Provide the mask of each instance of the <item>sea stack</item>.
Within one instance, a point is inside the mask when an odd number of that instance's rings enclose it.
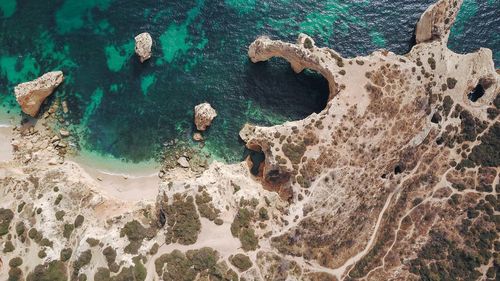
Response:
[[[152,43],[153,43],[152,38],[150,34],[146,32],[140,34],[135,37],[135,51],[138,56],[140,59],[141,63],[147,60],[151,57],[151,53]]]
[[[196,106],[195,107],[195,124],[197,128],[197,130],[201,131],[205,131],[208,126],[210,126],[213,120],[217,115],[217,114],[214,108],[208,103],[203,103]]]
[[[39,111],[41,105],[46,98],[52,94],[55,89],[63,82],[64,78],[62,71],[52,71],[54,72],[49,72],[34,80],[17,85],[14,90],[15,96],[17,101],[21,107],[22,111],[30,116],[35,117]]]

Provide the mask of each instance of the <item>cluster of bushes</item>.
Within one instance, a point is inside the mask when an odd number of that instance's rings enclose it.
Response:
[[[211,202],[212,202],[212,197],[204,190],[202,190],[201,193],[196,195],[196,203],[198,207],[198,210],[201,216],[215,222],[216,219],[218,219],[218,215],[220,214],[220,210],[216,209]],[[216,221],[220,223],[220,219]]]
[[[218,262],[219,258],[219,254],[211,248],[206,247],[200,249],[187,251],[185,254],[178,250],[174,250],[173,252],[161,256],[155,260],[155,266],[156,272],[161,279],[162,280],[178,280],[182,281],[194,280],[197,275],[205,277],[208,280],[238,280],[238,274],[229,268],[225,262]]]
[[[301,161],[301,159],[304,154],[306,150],[306,147],[303,141],[300,142],[296,144],[292,143],[284,143],[282,146],[282,150],[284,154],[292,163],[293,164],[299,164]]]
[[[126,223],[121,230],[120,235],[122,237],[126,236],[130,243],[126,246],[124,250],[126,253],[137,254],[138,250],[141,246],[144,239],[146,238],[150,239],[155,236],[155,230],[152,228],[145,228],[141,223],[136,220],[131,221]]]
[[[9,209],[0,208],[0,237],[8,233],[10,224],[14,216],[14,213]]]
[[[243,272],[249,269],[253,266],[253,264],[249,257],[243,254],[237,254],[235,255],[230,257],[229,259],[231,263],[232,264],[237,268],[238,268],[240,272]]]
[[[253,228],[251,227],[251,223],[255,214],[247,208],[240,208],[233,221],[231,225],[231,232],[233,236],[239,238],[242,245],[242,248],[246,251],[256,250],[258,246],[258,239]]]
[[[167,205],[164,210],[167,217],[167,226],[166,243],[174,243],[176,242],[185,245],[193,244],[196,242],[198,235],[201,230],[201,225],[193,197],[179,194],[175,194],[173,203],[171,205]]]

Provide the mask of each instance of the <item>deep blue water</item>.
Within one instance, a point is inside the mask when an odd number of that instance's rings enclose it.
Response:
[[[193,106],[208,100],[217,111],[219,115],[205,136],[207,140],[204,150],[225,161],[240,161],[245,149],[238,138],[238,131],[246,121],[264,126],[302,118],[323,108],[328,94],[328,85],[320,75],[308,72],[296,76],[285,61],[275,59],[268,63],[252,64],[247,59],[247,46],[259,35],[268,35],[274,38],[293,42],[301,31],[314,37],[318,45],[328,45],[346,56],[365,55],[378,48],[384,48],[402,54],[410,50],[415,24],[421,14],[434,0],[326,0],[322,1],[288,0],[205,0],[146,1],[134,0],[61,0],[39,1],[0,0],[0,100],[3,111],[19,111],[11,92],[17,83],[33,79],[47,71],[59,69],[65,73],[67,79],[52,98],[67,101],[70,111],[65,117],[78,137],[78,145],[85,150],[129,161],[137,162],[152,159],[162,148],[162,143],[174,139],[183,140],[194,145],[190,140],[193,132]],[[500,62],[500,0],[466,0],[450,39],[449,47],[458,52],[470,52],[482,46],[493,49],[496,65]],[[145,31],[151,33],[155,42],[152,59],[142,65],[133,53],[133,36]]]

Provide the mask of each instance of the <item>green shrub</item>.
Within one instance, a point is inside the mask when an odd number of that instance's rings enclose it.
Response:
[[[184,196],[179,194],[175,194],[173,203],[167,206],[165,211],[168,219],[167,220],[168,225],[167,232],[168,230],[166,241],[168,243],[174,243],[176,242],[185,245],[189,245],[195,243],[201,230],[201,225],[193,197],[191,196]]]
[[[74,229],[75,228],[73,224],[65,224],[63,228],[63,237],[67,239],[69,239]]]
[[[104,255],[109,266],[115,262],[117,254],[115,249],[110,246],[107,246],[103,251],[103,255]]]
[[[7,280],[8,281],[19,281],[23,280],[22,276],[23,274],[22,270],[20,268],[16,267],[12,267],[11,269],[10,267],[9,273],[8,271],[9,276]]]
[[[16,233],[18,236],[22,236],[24,233],[26,229],[24,223],[22,222],[18,222],[16,225]]]
[[[20,213],[21,213],[24,208],[24,207],[26,203],[24,201],[20,203],[17,208],[17,212]]]
[[[45,249],[43,249],[38,252],[38,256],[40,259],[44,259],[47,255]]]
[[[242,245],[242,249],[246,251],[249,251],[256,250],[258,245],[258,240],[253,229],[245,228],[240,233],[239,238]]]
[[[2,236],[8,233],[10,224],[14,216],[14,213],[9,209],[0,208],[0,236]]]
[[[202,271],[213,268],[217,263],[218,259],[219,259],[217,251],[209,247],[205,247],[198,250],[190,250],[185,253],[187,257],[193,265],[194,269],[198,271]]]
[[[42,238],[44,239],[41,239],[39,244],[42,246],[48,247],[52,247],[53,246],[53,242],[46,238]]]
[[[41,265],[37,265],[33,271],[27,277],[26,281],[67,281],[68,278],[66,272],[66,267],[63,262],[59,261],[52,261]]]
[[[77,228],[78,228],[83,224],[84,220],[84,216],[80,215],[78,215],[75,220],[74,223],[74,227]]]
[[[62,194],[59,194],[56,199],[55,201],[55,205],[59,205],[60,203],[63,198]]]
[[[23,262],[22,258],[18,257],[16,257],[12,259],[9,262],[9,266],[15,268],[13,267],[18,267],[22,265],[23,263]]]
[[[72,249],[70,248],[63,248],[65,249],[61,250],[60,255],[60,260],[64,262],[69,260],[71,258],[72,254]]]
[[[249,227],[253,214],[251,211],[246,208],[240,208],[231,225],[231,232],[234,237],[238,237],[241,229],[244,228]]]
[[[88,238],[86,241],[91,247],[95,247],[95,246],[99,245],[100,241],[96,239],[92,238]]]
[[[269,220],[269,217],[267,209],[265,207],[261,207],[259,210],[259,218],[262,220]]]
[[[243,254],[237,254],[235,255],[230,257],[230,261],[235,267],[239,269],[240,272],[243,272],[247,270],[253,266],[253,264],[248,256],[247,256]]]
[[[6,241],[4,245],[4,247],[3,252],[6,253],[12,252],[16,249],[15,248],[12,242],[10,241]]]
[[[59,221],[61,221],[65,215],[65,211],[61,210],[59,211],[57,211],[55,215],[56,219]]]
[[[100,267],[100,268],[97,269],[97,271],[94,276],[94,281],[110,281],[110,273],[109,269]]]

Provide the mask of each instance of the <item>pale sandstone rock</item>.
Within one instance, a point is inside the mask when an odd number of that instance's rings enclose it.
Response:
[[[177,162],[181,167],[185,168],[189,168],[190,166],[190,165],[186,157],[183,156],[181,157],[177,160]]]
[[[39,111],[41,105],[46,98],[52,94],[56,87],[62,83],[64,79],[63,73],[60,71],[52,71],[54,72],[49,72],[34,80],[29,82],[22,83],[16,86],[14,90],[17,101],[21,107],[22,111],[31,116],[35,117]]]
[[[62,137],[66,137],[70,136],[70,132],[66,130],[62,129],[60,130],[59,131],[59,132],[61,136]]]
[[[202,141],[203,141],[203,135],[202,137],[201,133],[197,132],[193,134],[193,140],[195,141],[199,141],[197,142]]]
[[[416,27],[416,42],[417,44],[430,41],[439,40],[448,40],[449,32],[455,20],[455,17],[459,10],[454,7],[461,5],[462,1],[444,0],[446,1],[440,1],[435,4],[430,6],[422,15]],[[455,5],[454,2],[458,2]]]
[[[216,112],[209,103],[203,103],[196,106],[195,107],[195,124],[198,130],[203,131],[205,131],[208,126],[210,126],[214,118],[218,116]]]
[[[140,34],[135,37],[135,51],[138,56],[139,56],[141,63],[147,60],[151,57],[152,53],[151,54],[152,42],[153,44],[152,38],[150,34],[146,32]]]

